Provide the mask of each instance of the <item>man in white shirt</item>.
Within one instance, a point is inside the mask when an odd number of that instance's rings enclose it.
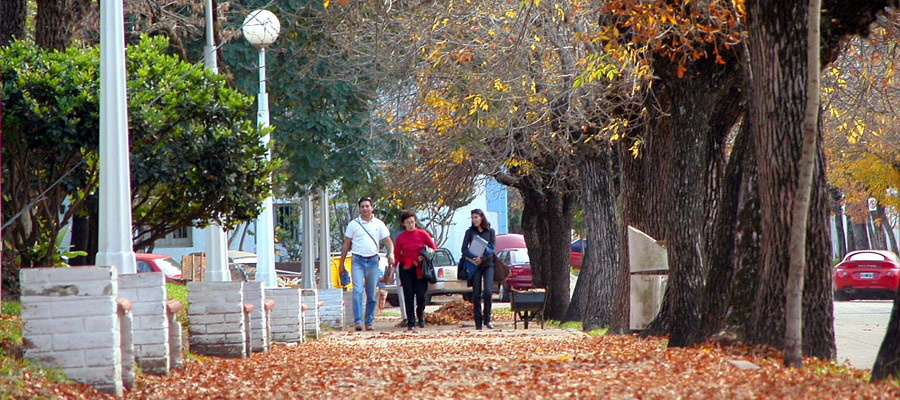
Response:
[[[380,272],[378,267],[379,257],[378,252],[381,242],[386,246],[389,266],[394,264],[393,243],[389,231],[384,223],[373,215],[374,207],[371,197],[362,197],[358,202],[360,216],[349,223],[345,233],[345,237],[340,258],[340,274],[345,272],[345,259],[348,251],[352,252],[351,265],[352,265],[353,305],[355,329],[360,332],[363,328],[363,299],[364,291],[366,296],[365,311],[365,330],[372,330],[376,303],[375,294]]]

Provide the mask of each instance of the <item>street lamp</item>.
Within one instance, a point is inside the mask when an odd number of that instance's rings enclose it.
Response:
[[[266,128],[269,124],[268,99],[265,86],[265,48],[277,39],[280,29],[280,23],[274,14],[266,10],[255,10],[246,17],[242,29],[244,37],[252,44],[259,49],[259,88],[257,121],[260,128]],[[277,283],[274,265],[274,235],[273,206],[271,196],[264,199],[262,213],[257,217],[256,230],[256,248],[258,260],[255,278],[266,287],[272,288],[277,287]],[[269,147],[270,135],[266,134],[262,139],[264,146]],[[267,152],[267,159],[271,160],[271,148]]]
[[[100,96],[99,191],[99,207],[98,250],[95,259],[98,265],[116,266],[119,274],[136,274],[136,263],[132,245],[132,223],[130,166],[128,141],[125,53],[123,14],[123,0],[111,0],[100,3]]]

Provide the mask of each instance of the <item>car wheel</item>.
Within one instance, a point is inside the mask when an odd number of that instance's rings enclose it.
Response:
[[[395,294],[390,294],[387,296],[387,300],[390,305],[394,307],[398,307],[400,305],[399,301],[399,297]]]
[[[840,290],[836,290],[832,293],[834,293],[834,300],[837,301],[847,301],[849,300],[849,296],[844,292]]]
[[[509,302],[510,300],[509,290],[508,286],[504,283],[501,283],[499,289],[499,293],[500,301],[503,302]]]

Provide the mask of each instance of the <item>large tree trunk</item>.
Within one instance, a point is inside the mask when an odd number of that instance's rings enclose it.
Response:
[[[35,43],[42,48],[50,49],[63,50],[68,46],[78,29],[81,22],[94,4],[89,0],[37,0],[37,13],[35,19]]]
[[[874,382],[890,378],[900,378],[900,291],[896,292],[886,334],[881,345],[874,364],[872,368],[872,376],[871,380]]]
[[[723,179],[722,189],[714,232],[709,239],[711,243],[709,253],[710,270],[707,276],[701,327],[702,327],[701,338],[706,338],[719,332],[725,325],[728,310],[731,303],[732,290],[736,268],[735,253],[741,190],[745,171],[743,167],[747,158],[752,158],[753,147],[748,124],[743,123],[733,146]]]
[[[869,249],[870,248],[868,236],[865,224],[863,223],[857,223],[851,220],[848,220],[851,242],[852,245],[849,251]]]
[[[566,314],[566,320],[581,320],[586,331],[606,326],[610,323],[615,285],[615,275],[618,268],[619,242],[619,225],[616,212],[616,196],[613,182],[614,170],[613,149],[603,148],[590,151],[581,161],[579,174],[582,182],[582,201],[588,246],[584,250],[584,257],[580,274]]]
[[[545,314],[548,319],[563,320],[570,300],[570,243],[572,219],[576,198],[573,194],[563,193],[546,189],[540,192],[526,188],[519,187],[524,202],[523,221],[526,242],[528,247],[535,287],[544,287],[547,291]]]
[[[781,2],[771,0],[754,1],[748,9],[749,43],[753,76],[750,106],[755,117],[752,122],[756,144],[762,216],[762,249],[763,275],[753,314],[752,341],[783,347],[785,330],[785,290],[787,275],[789,234],[791,223],[791,205],[798,179],[797,161],[800,157],[802,135],[800,127],[805,103],[805,55],[806,31],[805,20],[793,17],[805,13],[805,1]],[[831,323],[833,317],[830,305],[831,295],[828,250],[820,247],[821,243],[828,243],[827,206],[824,196],[824,171],[818,167],[814,179],[816,186],[811,201],[807,234],[807,284],[804,289],[803,323],[819,321]],[[827,358],[835,356],[833,330],[828,338],[828,329],[811,328],[804,340],[804,354]],[[822,154],[821,141],[816,152]]]
[[[27,0],[0,0],[0,47],[8,45],[13,39],[25,39],[27,10]]]

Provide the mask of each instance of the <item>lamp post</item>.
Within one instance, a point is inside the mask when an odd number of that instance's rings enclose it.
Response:
[[[103,265],[116,266],[120,274],[136,274],[136,263],[132,242],[131,188],[130,174],[129,145],[127,127],[127,113],[126,80],[123,7],[122,0],[101,1],[100,8],[100,46],[101,50],[100,73],[100,96],[99,197],[98,252],[96,256],[96,264]]]
[[[205,230],[207,267],[204,274],[204,281],[217,282],[226,282],[231,281],[231,275],[228,269],[227,244],[227,237],[225,232],[222,227],[215,224],[210,224]],[[205,67],[217,74],[218,72],[213,31],[214,26],[212,0],[206,0],[206,44],[204,47],[204,61]]]
[[[257,121],[260,128],[267,128],[269,123],[268,100],[265,83],[265,48],[277,39],[280,29],[280,23],[274,14],[266,10],[255,10],[246,17],[242,30],[244,37],[252,44],[259,49],[259,88]],[[274,235],[273,206],[271,197],[267,197],[263,202],[261,214],[257,217],[256,230],[256,248],[258,260],[255,279],[263,283],[264,287],[275,288],[277,284],[274,263]],[[266,134],[262,139],[264,146],[269,146],[270,135]],[[271,148],[267,153],[267,159],[271,160]]]

